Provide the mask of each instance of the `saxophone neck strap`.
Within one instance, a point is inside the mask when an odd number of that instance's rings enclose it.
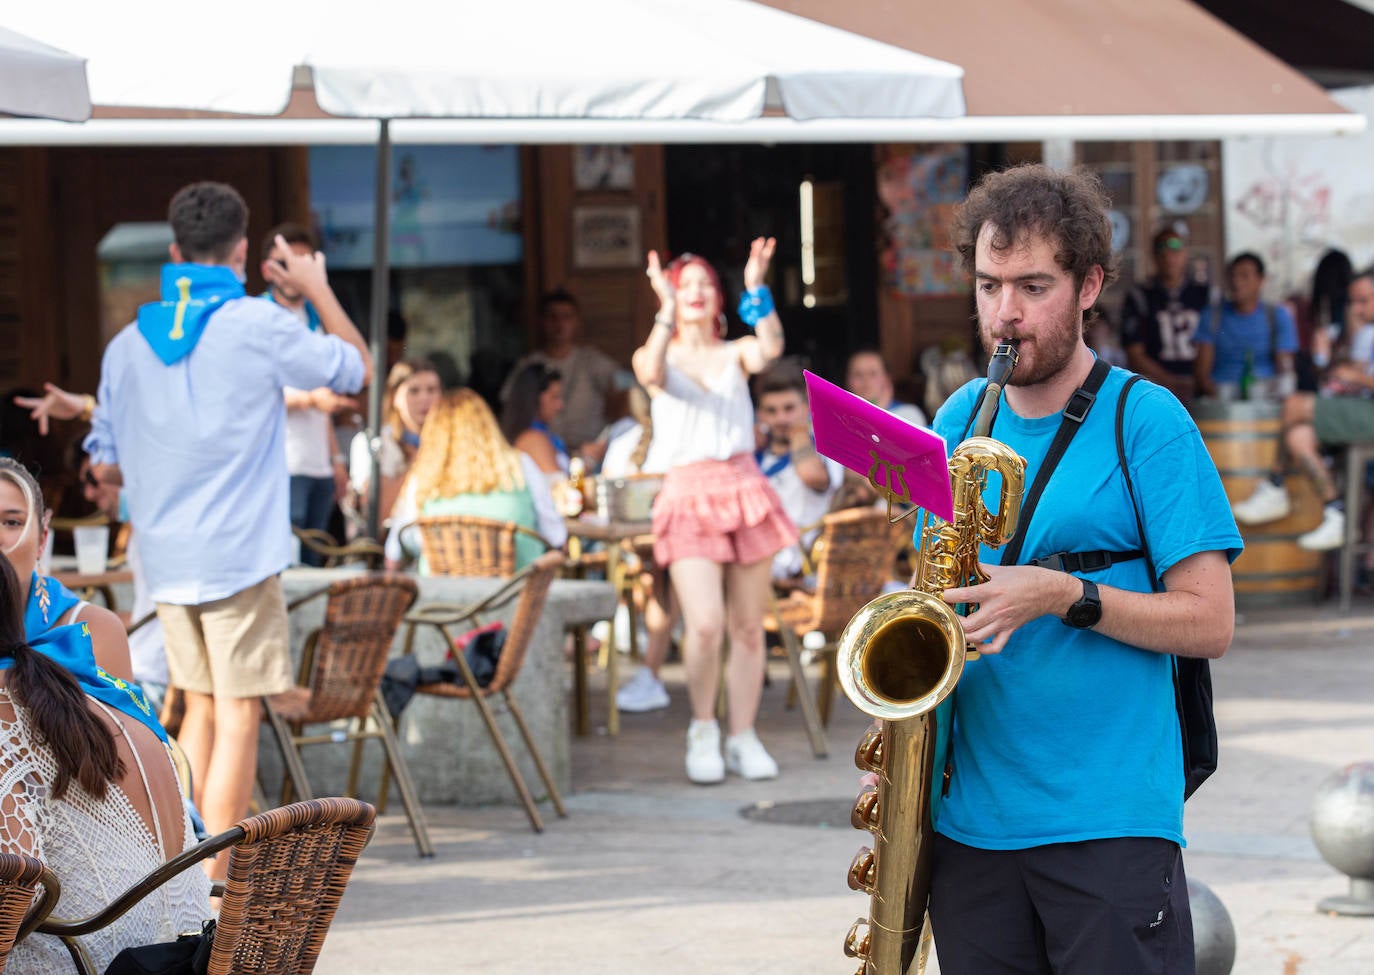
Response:
[[[1071,395],[1062,413],[1061,423],[1023,503],[1014,536],[1003,550],[1001,565],[1017,564],[1023,547],[1028,526],[1050,477],[1093,406],[1098,392],[1112,367],[1100,357],[1095,362],[1084,384]]]

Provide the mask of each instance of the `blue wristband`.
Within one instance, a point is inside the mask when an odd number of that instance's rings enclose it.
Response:
[[[744,323],[751,328],[755,327],[759,321],[774,311],[775,307],[770,289],[764,284],[745,292],[741,297],[738,309],[739,316]]]

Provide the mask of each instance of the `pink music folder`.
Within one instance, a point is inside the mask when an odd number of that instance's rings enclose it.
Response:
[[[947,521],[953,521],[953,502],[945,439],[930,430],[915,425],[807,371],[805,376],[817,452],[872,481],[878,488],[890,490],[896,499],[919,506]]]

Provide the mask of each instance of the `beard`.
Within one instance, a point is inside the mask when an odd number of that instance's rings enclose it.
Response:
[[[1019,329],[999,330],[995,333],[994,329],[980,319],[980,339],[989,358],[996,346],[1005,340],[1017,345],[1018,363],[1008,382],[1008,386],[1033,386],[1044,382],[1056,375],[1070,364],[1080,343],[1083,325],[1082,316],[1075,303],[1055,314],[1046,325],[1037,330],[1039,334],[1031,335]]]

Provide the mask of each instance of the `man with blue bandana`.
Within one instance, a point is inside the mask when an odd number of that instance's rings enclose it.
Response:
[[[344,410],[355,413],[361,408],[355,399],[341,396],[326,386],[310,390],[288,387],[285,391],[287,468],[290,479],[290,517],[293,528],[318,531],[327,529],[335,504],[348,487],[347,457],[340,451],[335,435],[333,415]],[[301,224],[288,222],[273,227],[263,239],[261,273],[270,286],[262,296],[290,312],[313,332],[321,330],[320,315],[304,295],[280,277],[285,250],[307,256],[319,250],[315,233]],[[302,549],[301,563],[312,566],[323,566],[323,557],[314,550]]]
[[[145,575],[165,633],[170,683],[185,691],[186,711],[179,738],[193,769],[196,801],[212,834],[227,828],[246,813],[255,775],[261,697],[293,689],[287,621],[279,574],[290,562],[291,548],[285,444],[284,389],[328,387],[339,394],[356,393],[369,379],[372,365],[365,343],[328,286],[323,256],[283,249],[279,279],[302,294],[318,312],[321,328],[313,333],[290,312],[244,293],[248,211],[240,195],[228,185],[205,182],[186,186],[173,197],[168,213],[175,239],[162,272],[162,301],[148,304],[106,347],[92,428],[84,444],[101,482],[124,483],[130,518],[137,525]],[[211,876],[224,876],[228,857],[221,856]]]

